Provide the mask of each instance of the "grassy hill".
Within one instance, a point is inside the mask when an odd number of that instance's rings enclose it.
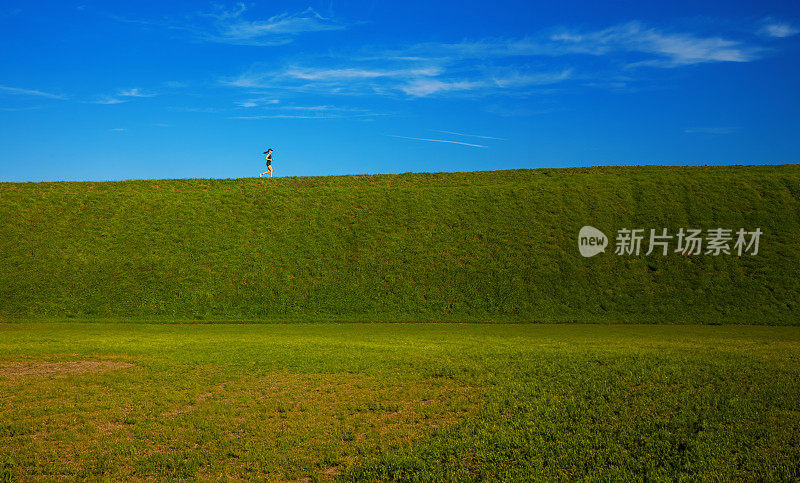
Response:
[[[720,323],[799,324],[800,301],[800,165],[744,167],[618,167],[524,170],[467,173],[210,180],[156,180],[113,182],[0,183],[0,320],[292,321],[458,321]],[[667,229],[671,235],[681,228],[762,230],[758,255],[683,256],[673,252],[634,256],[614,255],[614,237],[620,228]],[[587,259],[578,253],[577,233],[584,224],[597,227],[612,239],[606,252]]]

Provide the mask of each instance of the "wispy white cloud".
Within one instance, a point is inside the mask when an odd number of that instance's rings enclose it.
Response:
[[[111,131],[116,132],[125,132],[129,130],[126,128],[112,128]]]
[[[273,74],[271,72],[263,73],[258,73],[248,72],[233,78],[224,78],[219,82],[223,85],[234,87],[247,88],[263,88],[270,87],[265,81],[265,79]]]
[[[111,105],[124,103],[130,101],[127,99],[121,99],[113,97],[105,96],[91,102],[96,104]]]
[[[208,15],[215,19],[215,31],[207,33],[206,39],[211,41],[243,45],[282,45],[290,42],[298,35],[304,33],[337,30],[345,30],[345,26],[321,15],[311,8],[299,12],[291,13],[287,12],[275,15],[265,20],[245,20],[243,15],[247,9],[245,5],[240,3],[235,10]]]
[[[556,84],[569,79],[573,78],[573,69],[564,69],[559,71],[547,72],[523,73],[515,71],[503,74],[493,75],[491,79],[496,86],[502,88],[525,87],[533,85],[541,85]]]
[[[672,32],[647,26],[640,22],[634,21],[596,30],[580,30],[563,28],[541,32],[525,38],[467,40],[455,43],[421,43],[385,52],[383,56],[396,59],[437,60],[448,62],[469,59],[493,59],[515,57],[562,57],[576,55],[607,56],[629,53],[645,54],[654,57],[652,65],[660,67],[672,67],[709,62],[747,62],[757,59],[762,49],[744,41],[688,32]]]
[[[296,87],[302,90],[310,86],[323,86],[327,88],[354,86],[359,88],[364,86],[358,82],[367,82],[386,79],[405,79],[428,76],[435,76],[441,74],[441,69],[431,67],[399,69],[334,68],[311,68],[290,66],[280,70],[271,69],[250,71],[233,78],[222,79],[221,84],[231,86],[252,89],[265,89],[277,87],[286,88]]]
[[[400,87],[403,92],[414,97],[420,97],[457,91],[481,91],[485,94],[498,90],[522,89],[536,85],[555,84],[570,79],[572,74],[570,69],[557,72],[521,73],[517,72],[493,74],[489,77],[453,80],[425,79],[415,79]]]
[[[139,97],[144,98],[149,97],[153,97],[156,95],[152,93],[141,92],[139,88],[132,88],[132,89],[120,91],[117,95],[124,97]]]
[[[292,64],[274,65],[257,64],[239,75],[221,79],[221,84],[276,96],[285,91],[301,92],[305,94],[383,96],[413,98],[444,97],[533,96],[565,91],[571,87],[627,91],[641,89],[652,76],[650,69],[673,69],[700,64],[753,62],[763,57],[774,47],[759,45],[756,38],[652,26],[636,20],[598,29],[554,28],[539,31],[523,38],[468,39],[452,43],[427,42],[388,48],[366,46],[360,51],[336,52],[323,55],[295,57]],[[775,35],[788,35],[794,30],[782,24],[772,30]],[[247,99],[239,107],[261,107],[259,102]],[[245,11],[241,8],[228,16],[235,19]]]
[[[640,22],[629,22],[600,30],[584,32],[572,30],[563,30],[550,36],[549,46],[554,54],[582,54],[599,56],[630,53],[647,54],[650,58],[630,64],[666,68],[671,68],[695,64],[715,62],[748,62],[758,59],[762,51],[760,47],[748,44],[744,41],[684,32],[670,32],[646,26]]]
[[[400,88],[405,93],[414,97],[422,97],[437,93],[446,92],[474,90],[485,86],[487,84],[482,81],[458,80],[419,79],[416,79],[409,82]]]
[[[151,19],[137,19],[114,15],[109,17],[117,21],[142,26],[146,28],[161,28],[184,34],[194,41],[256,46],[279,46],[293,42],[295,38],[302,34],[315,32],[345,30],[348,25],[331,17],[324,17],[310,7],[301,11],[280,13],[266,18],[252,18],[250,7],[244,3],[238,3],[232,8],[216,5],[212,12],[197,12],[181,18]]]
[[[411,97],[421,97],[444,94],[481,92],[485,94],[493,91],[522,89],[530,86],[559,83],[572,77],[572,71],[568,69],[554,72],[520,72],[505,68],[492,72],[461,72],[461,78],[448,75],[445,66],[410,66],[392,69],[358,68],[316,68],[291,66],[283,69],[252,70],[233,78],[221,79],[222,85],[251,89],[270,89],[310,91],[345,94],[404,94]],[[241,107],[255,107],[257,102],[249,101]]]
[[[143,92],[138,88],[130,88],[132,89],[118,91],[114,96],[102,96],[91,102],[97,104],[108,105],[112,105],[124,103],[131,101],[134,98],[146,98],[153,97],[157,94]]]
[[[14,87],[0,85],[0,93],[3,93],[17,95],[33,96],[49,98],[56,99],[66,99],[66,97],[62,95],[54,94],[42,91],[37,90]]]
[[[771,18],[766,18],[763,26],[759,31],[760,34],[768,37],[777,38],[783,38],[793,36],[800,33],[800,29],[788,23],[777,21]]]
[[[260,98],[253,98],[242,101],[235,102],[237,106],[245,108],[250,108],[262,106],[267,105],[274,105],[279,104],[280,100],[276,99],[262,97]]]
[[[412,137],[396,135],[387,134],[386,136],[403,139],[423,141],[444,143],[462,145],[473,147],[482,148],[487,148],[487,146],[475,144],[449,140],[437,139],[424,138]]]
[[[347,28],[345,24],[332,18],[324,17],[311,8],[301,11],[280,13],[264,19],[247,18],[250,9],[245,3],[238,3],[233,9],[217,5],[213,12],[198,12],[179,19],[134,19],[115,15],[110,17],[121,22],[143,26],[147,28],[158,27],[186,34],[194,41],[256,46],[278,46],[290,43],[298,36],[305,33],[326,31],[343,30]]]
[[[341,94],[407,96],[413,98],[449,96],[529,95],[534,92],[542,93],[565,83],[579,83],[585,87],[625,90],[635,89],[634,83],[643,76],[637,68],[675,68],[703,63],[750,62],[760,58],[767,49],[752,43],[752,39],[739,39],[652,27],[635,21],[600,29],[588,30],[559,28],[542,31],[524,38],[466,40],[454,43],[422,43],[387,49],[371,48],[370,55],[360,55],[356,52],[343,52],[307,60],[304,65],[254,67],[241,75],[221,80],[224,85],[250,89],[289,90]],[[580,56],[599,58],[596,62],[581,62]]]

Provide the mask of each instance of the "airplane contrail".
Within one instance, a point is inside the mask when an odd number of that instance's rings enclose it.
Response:
[[[486,139],[499,140],[505,140],[507,139],[501,138],[488,136],[469,134],[455,132],[451,131],[439,130],[432,130],[435,132],[445,133],[450,134],[469,137],[473,137]]]
[[[387,133],[386,137],[387,136],[405,139],[426,141],[433,142],[449,143],[481,148],[487,148],[487,146],[462,142],[446,140],[436,139],[423,138],[411,137],[395,135],[388,135]]]

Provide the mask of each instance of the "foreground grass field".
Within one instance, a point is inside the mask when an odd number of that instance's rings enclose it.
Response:
[[[319,324],[258,325],[30,324],[0,324],[0,480],[66,477],[136,479],[150,478],[383,479],[497,479],[602,477],[607,478],[674,478],[684,476],[715,479],[800,478],[800,328],[736,326],[478,325]]]

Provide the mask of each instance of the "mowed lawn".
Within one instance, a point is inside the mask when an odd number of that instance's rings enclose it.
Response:
[[[64,324],[0,323],[0,480],[70,478],[257,478],[281,480],[343,479],[382,480],[609,478],[800,478],[800,327],[736,326],[356,324],[236,325]]]

